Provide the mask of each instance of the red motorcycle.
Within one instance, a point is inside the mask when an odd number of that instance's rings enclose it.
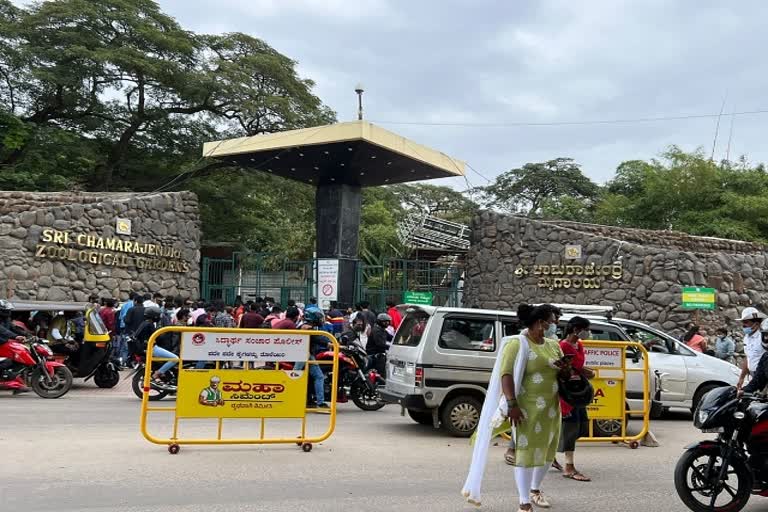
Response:
[[[339,358],[338,393],[338,402],[345,402],[348,395],[357,407],[365,411],[377,411],[386,405],[379,393],[378,388],[384,385],[384,380],[374,368],[365,370],[370,367],[370,358],[359,342],[355,340],[341,340]],[[330,398],[332,377],[330,365],[320,365],[325,375],[325,396]],[[316,355],[317,361],[333,361],[333,350],[327,350]]]
[[[17,392],[28,386],[40,397],[53,399],[63,396],[71,389],[73,377],[69,369],[61,362],[53,361],[53,353],[44,340],[32,337],[26,339],[21,338],[11,339],[0,345],[0,390],[11,390]]]

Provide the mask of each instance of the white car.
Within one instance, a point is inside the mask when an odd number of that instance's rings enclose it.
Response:
[[[665,410],[676,407],[694,410],[703,396],[711,389],[723,386],[736,386],[741,372],[739,367],[715,357],[692,350],[672,336],[642,323],[626,319],[614,318],[609,321],[618,325],[632,338],[650,347],[650,368],[660,377],[661,394],[659,398]]]

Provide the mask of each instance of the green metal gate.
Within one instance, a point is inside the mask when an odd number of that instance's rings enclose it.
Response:
[[[433,305],[438,306],[460,307],[462,303],[463,265],[455,260],[451,262],[439,262],[420,260],[391,259],[385,261],[380,265],[367,265],[360,263],[358,267],[356,285],[356,302],[369,301],[374,309],[380,311],[384,310],[386,301],[390,299],[397,303],[403,303],[403,294],[407,291],[418,291],[431,292],[433,296]]]
[[[222,300],[231,305],[237,296],[241,296],[244,301],[258,297],[272,297],[278,303],[285,304],[290,298],[300,302],[307,302],[314,292],[314,279],[313,260],[295,261],[274,254],[237,252],[230,258],[223,259],[213,258],[202,258],[201,295],[204,300]]]
[[[201,295],[204,300],[222,300],[231,305],[238,295],[245,301],[257,297],[272,297],[277,303],[285,305],[290,298],[305,303],[315,294],[315,260],[294,261],[274,254],[237,252],[230,258],[202,258]],[[361,262],[357,264],[354,302],[369,301],[375,310],[382,311],[388,299],[401,304],[405,291],[424,291],[433,293],[433,305],[459,307],[462,303],[463,265],[458,261],[439,262],[420,260],[391,259],[383,261],[381,265],[366,265]]]

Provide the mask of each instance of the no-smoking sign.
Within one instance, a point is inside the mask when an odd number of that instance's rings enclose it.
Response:
[[[333,285],[329,284],[325,284],[322,288],[322,295],[325,296],[331,296],[333,293],[334,289]]]

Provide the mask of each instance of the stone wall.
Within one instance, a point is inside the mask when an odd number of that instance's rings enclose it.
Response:
[[[474,219],[472,229],[472,246],[468,256],[464,305],[495,309],[515,309],[520,302],[544,302],[617,306],[619,316],[642,321],[665,330],[680,332],[686,323],[694,318],[693,311],[681,308],[682,286],[712,287],[718,291],[716,311],[700,311],[699,322],[710,327],[726,325],[734,327],[743,307],[754,304],[763,310],[768,299],[768,275],[765,270],[768,248],[759,244],[686,235],[678,232],[629,229],[565,222],[545,222],[484,211]],[[580,245],[582,256],[577,259],[566,259],[566,245]]]
[[[199,292],[200,229],[197,196],[189,192],[152,194],[118,193],[56,193],[0,192],[0,297],[12,297],[20,299],[60,301],[86,301],[91,292],[103,297],[126,299],[130,291],[151,292],[159,291],[165,295],[197,297]],[[130,235],[116,233],[118,218],[131,220]]]

